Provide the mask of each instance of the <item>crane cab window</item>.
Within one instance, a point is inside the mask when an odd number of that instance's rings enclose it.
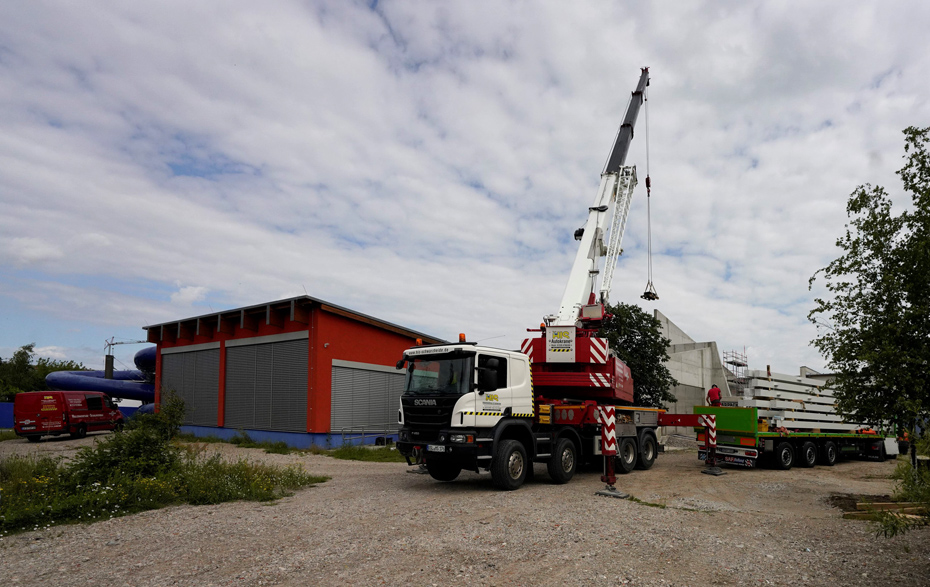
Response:
[[[507,358],[490,355],[478,355],[478,387],[479,391],[492,391],[507,387]]]

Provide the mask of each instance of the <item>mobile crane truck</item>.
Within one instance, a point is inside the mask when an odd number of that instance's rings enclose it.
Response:
[[[400,400],[397,448],[410,465],[423,463],[434,480],[452,481],[464,470],[490,473],[494,486],[511,491],[523,484],[535,463],[545,463],[554,483],[566,483],[573,477],[580,460],[604,455],[605,471],[603,479],[612,491],[615,469],[622,473],[652,467],[659,450],[656,429],[667,415],[659,408],[633,407],[633,383],[629,369],[596,333],[606,316],[604,312],[637,177],[635,167],[625,166],[634,127],[649,81],[649,68],[643,68],[602,175],[598,191],[584,227],[574,232],[579,245],[558,314],[545,316],[537,337],[524,340],[519,352],[479,346],[460,337],[458,344],[419,346],[405,351],[396,368],[406,368],[405,388]],[[668,421],[668,425],[697,425],[707,417],[683,415]],[[606,258],[599,296],[594,292],[601,259]]]

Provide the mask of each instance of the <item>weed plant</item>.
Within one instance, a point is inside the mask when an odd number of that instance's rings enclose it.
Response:
[[[47,457],[11,456],[0,460],[0,536],[23,531],[44,529],[57,524],[93,521],[181,503],[212,504],[235,500],[269,501],[287,495],[293,490],[326,481],[327,477],[311,476],[297,466],[282,468],[244,461],[229,463],[216,456],[204,457],[202,449],[184,449],[172,440],[177,433],[184,405],[170,401],[159,414],[145,415],[130,420],[124,432],[117,432],[97,442],[96,446],[82,448],[69,464]]]
[[[8,440],[12,440],[18,438],[19,438],[14,432],[13,430],[9,429],[2,429],[0,432],[0,442]]]

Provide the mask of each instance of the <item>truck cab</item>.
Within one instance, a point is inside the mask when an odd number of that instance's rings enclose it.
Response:
[[[399,367],[406,365],[405,388],[400,400],[398,450],[407,457],[425,463],[431,474],[439,480],[453,480],[463,468],[478,471],[490,469],[495,444],[505,437],[517,437],[530,452],[533,446],[531,427],[534,411],[529,359],[525,354],[466,343],[415,347],[406,351]]]

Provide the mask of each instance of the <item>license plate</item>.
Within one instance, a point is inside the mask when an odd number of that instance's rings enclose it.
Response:
[[[427,451],[430,452],[446,452],[446,447],[442,445],[428,445],[427,447]]]
[[[21,427],[21,430],[34,430],[37,428],[34,426],[25,426]]]

